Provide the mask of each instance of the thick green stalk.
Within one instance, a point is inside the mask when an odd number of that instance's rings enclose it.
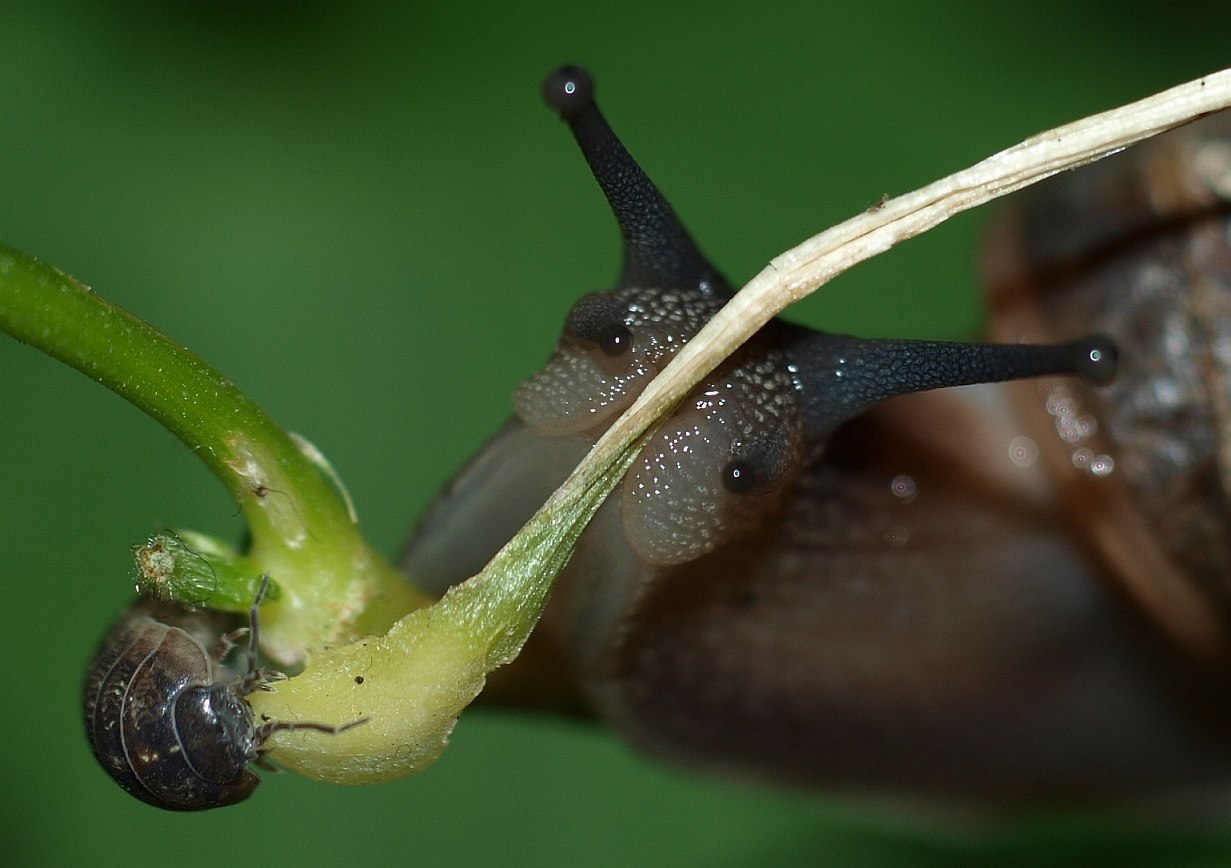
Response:
[[[481,691],[488,673],[517,656],[542,612],[551,589],[592,517],[626,472],[646,439],[642,435],[626,442],[589,474],[572,477],[478,575],[456,586],[431,607],[411,612],[384,635],[315,654],[304,673],[248,697],[258,716],[284,720],[315,720],[338,726],[363,719],[364,723],[335,736],[306,730],[276,733],[269,743],[273,758],[288,768],[314,778],[350,784],[390,780],[420,771],[439,757],[460,714]]]
[[[280,597],[262,608],[262,648],[281,660],[307,662],[302,674],[249,695],[255,712],[263,719],[365,724],[334,736],[307,730],[276,733],[270,744],[274,756],[292,769],[326,780],[355,783],[397,778],[429,765],[443,750],[458,716],[482,688],[487,672],[514,659],[540,616],[554,583],[590,519],[626,471],[644,439],[642,430],[629,433],[605,459],[574,475],[479,575],[455,587],[436,604],[426,608],[397,573],[367,547],[348,515],[348,508],[317,470],[328,465],[309,443],[297,443],[216,371],[139,320],[97,296],[61,272],[0,245],[0,328],[85,372],[161,422],[206,461],[240,503],[252,529],[253,547],[244,556],[201,534],[163,535],[136,549],[144,580],[177,599],[241,610],[256,571],[267,572],[278,582]]]
[[[350,519],[345,504],[296,443],[248,397],[210,366],[139,319],[98,296],[65,273],[0,244],[0,329],[81,371],[134,404],[179,437],[217,475],[241,507],[252,533],[251,559],[273,574],[285,593],[264,615],[267,650],[284,664],[303,660],[306,650],[385,630],[395,619],[423,602],[398,573],[370,548]]]

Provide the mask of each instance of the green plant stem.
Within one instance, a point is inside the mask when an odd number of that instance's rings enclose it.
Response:
[[[317,779],[352,784],[390,780],[420,771],[436,760],[444,750],[459,715],[482,690],[488,672],[514,659],[541,615],[551,589],[593,515],[623,477],[646,439],[638,436],[621,444],[608,459],[571,478],[477,576],[451,588],[437,604],[410,613],[381,637],[366,639],[314,655],[304,673],[248,696],[256,715],[277,720],[310,720],[339,725],[361,720],[365,723],[333,736],[305,729],[275,733],[269,744],[273,758],[289,769]]]
[[[61,271],[0,244],[0,329],[81,371],[137,406],[182,440],[211,468],[238,501],[246,496],[247,479],[238,463],[234,442],[238,432],[262,442],[308,494],[324,485],[289,439],[263,411],[217,371],[139,319],[97,295]],[[328,499],[317,496],[317,500],[328,510]],[[321,519],[337,521],[336,515]]]
[[[64,273],[0,243],[0,329],[79,370],[131,402],[172,432],[206,463],[240,505],[253,537],[251,556],[274,574],[286,593],[282,600],[269,606],[264,625],[271,653],[285,664],[303,659],[306,650],[372,632],[383,632],[395,619],[423,602],[399,574],[367,545],[336,492],[286,433],[253,402],[220,373],[142,321],[99,296]]]
[[[216,594],[215,583],[227,577],[228,594],[259,570],[269,572],[283,590],[280,599],[262,608],[262,648],[278,660],[307,662],[303,673],[248,697],[261,719],[365,722],[336,736],[305,730],[277,733],[270,743],[276,757],[292,769],[324,780],[357,783],[400,777],[429,765],[443,750],[457,717],[481,690],[488,672],[516,656],[542,613],[551,588],[593,514],[623,476],[644,439],[641,432],[630,433],[607,457],[573,476],[479,575],[457,586],[430,608],[364,542],[341,499],[317,470],[328,464],[310,444],[298,445],[230,382],[190,353],[61,272],[0,245],[0,328],[91,376],[158,420],[205,460],[243,508],[253,534],[253,549],[241,557],[216,540],[192,533],[145,551],[151,572],[188,580],[188,598]],[[177,554],[202,561],[202,575],[186,576]],[[223,605],[233,610],[243,603],[224,594]]]

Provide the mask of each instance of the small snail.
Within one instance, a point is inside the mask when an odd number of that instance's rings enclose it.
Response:
[[[1225,139],[1215,139],[1207,176],[1158,212],[1142,189],[1120,197],[1115,162],[1057,180],[1026,210],[1030,261],[1005,265],[1014,229],[1001,229],[990,257],[1000,340],[1055,340],[1102,332],[1133,350],[1132,376],[1107,387],[1116,364],[1115,342],[1097,336],[1054,347],[856,340],[774,321],[700,385],[664,424],[587,530],[522,658],[492,678],[487,694],[496,701],[597,715],[646,751],[681,763],[751,778],[869,796],[998,805],[1047,800],[1119,800],[1218,790],[1231,782],[1231,710],[1226,673],[1226,491],[1208,472],[1230,434],[1196,434],[1186,477],[1151,484],[1149,462],[1181,464],[1169,434],[1140,434],[1134,460],[1112,438],[1150,416],[1142,397],[1152,385],[1167,393],[1152,355],[1180,333],[1150,308],[1127,316],[1134,301],[1105,293],[1023,300],[1022,283],[1038,285],[1111,260],[1143,237],[1186,230],[1194,214],[1211,221],[1206,247],[1226,252],[1231,163]],[[585,71],[566,66],[548,78],[544,95],[570,125],[617,218],[626,244],[618,288],[585,296],[570,312],[555,356],[513,398],[517,415],[454,480],[411,535],[402,562],[418,583],[438,592],[476,572],[534,511],[648,381],[732,293],[600,115]],[[1195,388],[1169,421],[1231,423],[1224,393]],[[1128,500],[1105,503],[1130,475],[1143,481],[1139,503],[1162,487],[1174,498],[1139,514]],[[927,388],[1044,375],[1046,380],[914,394]],[[1122,199],[1137,208],[1121,218],[1090,222],[1090,214]],[[1210,507],[1181,506],[1183,493],[1213,487]],[[1044,327],[1038,307],[1067,309],[1064,326]],[[1128,395],[1122,419],[1088,411]],[[1211,337],[1202,359],[1219,363],[1226,348]],[[1173,526],[1170,542],[1151,541],[1157,519]],[[1020,419],[1015,404],[1042,412],[1042,422]],[[1194,561],[1207,575],[1183,572]]]
[[[338,727],[315,723],[268,721],[258,725],[244,696],[259,688],[264,673],[257,669],[259,638],[259,605],[269,583],[266,575],[251,608],[249,638],[244,670],[235,673],[223,663],[240,631],[225,632],[225,614],[146,600],[127,610],[100,645],[86,677],[84,714],[86,733],[97,759],[123,789],[149,804],[169,810],[190,811],[231,805],[248,798],[261,779],[247,767],[249,762],[262,763],[262,748],[274,731],[308,729],[335,734],[361,724],[362,720]]]

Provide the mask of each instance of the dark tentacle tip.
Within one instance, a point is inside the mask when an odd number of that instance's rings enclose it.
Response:
[[[1114,341],[1106,335],[1095,333],[1072,343],[1073,353],[1074,372],[1088,381],[1097,385],[1107,385],[1115,376],[1118,366],[1118,349]]]
[[[575,116],[593,104],[593,80],[587,71],[580,67],[569,65],[565,65],[552,72],[546,79],[543,86],[543,95],[548,104],[560,112],[561,116],[567,120]]]

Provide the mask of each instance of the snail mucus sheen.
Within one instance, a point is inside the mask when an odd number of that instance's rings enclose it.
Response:
[[[658,429],[584,535],[528,645],[516,663],[493,674],[484,699],[596,716],[646,752],[708,771],[859,796],[994,806],[1128,801],[1219,793],[1231,779],[1231,719],[1223,640],[1227,610],[1227,580],[1187,576],[1185,559],[1145,541],[1151,521],[1101,513],[1064,502],[1072,490],[1126,485],[1115,472],[1116,424],[1102,430],[1079,411],[1146,385],[1113,383],[1121,344],[1131,340],[1147,379],[1162,337],[1149,332],[1154,313],[1126,316],[1112,288],[1067,302],[1052,292],[1027,316],[1021,288],[1073,277],[1075,267],[1104,267],[1133,242],[1184,229],[1194,214],[1216,221],[1226,245],[1226,195],[1210,182],[1207,195],[1157,210],[1149,201],[1090,243],[1011,267],[1001,247],[1016,230],[1000,228],[990,255],[994,310],[1020,313],[991,327],[1005,345],[872,340],[827,334],[775,319],[699,385]],[[569,312],[555,355],[514,395],[515,416],[453,480],[411,535],[402,562],[415,581],[436,594],[476,573],[536,510],[640,390],[732,295],[732,286],[702,255],[664,198],[620,143],[595,104],[590,76],[567,66],[548,77],[544,96],[568,124],[616,216],[625,245],[616,288],[586,295]],[[1060,235],[1041,231],[1052,209],[1072,219],[1117,204],[1115,187],[1090,188],[1089,177],[1114,184],[1131,152],[1048,183],[1024,202],[1027,245],[1065,247]],[[1178,572],[1171,585],[1140,563],[1122,571],[1114,540],[1137,536],[1136,548]],[[1068,306],[1063,326],[1044,325],[1038,309]],[[1165,447],[1141,435],[1142,465]],[[1191,511],[1165,516],[1179,526]]]

